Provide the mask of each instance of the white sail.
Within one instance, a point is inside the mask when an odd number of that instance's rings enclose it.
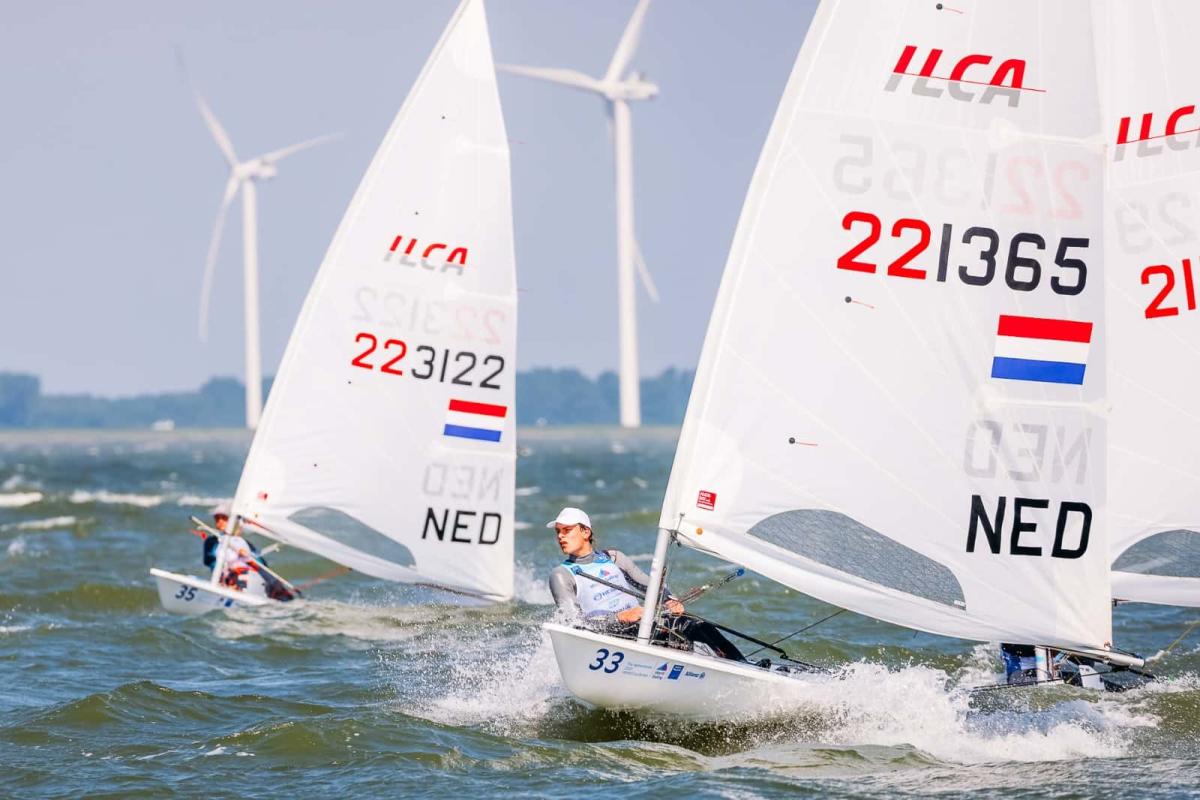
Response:
[[[943,635],[1094,650],[1109,648],[1111,626],[1105,495],[1105,350],[1100,128],[1088,3],[1034,2],[846,0],[822,3],[796,62],[751,185],[710,323],[660,521],[687,544],[748,567],[797,590],[872,617]]]
[[[1110,503],[1113,538],[1113,597],[1125,600],[1200,607],[1200,311],[1197,300],[1200,289],[1200,113],[1200,75],[1193,66],[1194,32],[1200,25],[1200,8],[1194,2],[1099,3],[1097,52],[1101,59],[1109,206],[1106,281],[1110,340]]]
[[[238,488],[233,511],[263,533],[382,579],[432,584],[493,599],[510,598],[513,578],[514,408],[516,298],[508,152],[482,0],[465,0],[456,12],[378,150],[333,239],[293,331]]]

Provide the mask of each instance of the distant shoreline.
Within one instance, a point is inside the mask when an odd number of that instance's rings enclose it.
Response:
[[[244,385],[232,377],[215,377],[205,382],[196,391],[138,395],[116,399],[83,394],[54,395],[42,394],[39,377],[28,374],[0,372],[0,431],[108,430],[125,432],[161,428],[160,434],[240,428],[244,417]],[[518,426],[615,426],[619,418],[618,380],[611,371],[591,379],[575,369],[538,368],[516,374],[516,413]],[[640,379],[642,422],[647,426],[677,426],[682,422],[695,372],[669,368],[657,376]],[[263,397],[267,398],[274,378],[263,381]]]

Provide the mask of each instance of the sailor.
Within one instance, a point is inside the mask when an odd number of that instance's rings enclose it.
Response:
[[[223,539],[233,542],[236,538],[239,549],[244,549],[257,561],[266,566],[266,560],[258,554],[257,548],[241,536],[241,526],[239,525],[234,540],[222,535],[210,534],[206,535],[203,542],[203,564],[210,569],[215,568],[219,546]],[[230,515],[230,507],[228,503],[223,503],[210,510],[214,520],[213,527],[223,534],[227,533]],[[225,557],[227,562],[234,556],[227,552]]]
[[[209,534],[204,541],[204,564],[211,569],[217,569],[218,554],[223,560],[219,582],[232,588],[243,589],[247,588],[247,575],[254,571],[262,578],[266,595],[273,599],[284,601],[295,599],[292,591],[269,570],[265,558],[259,554],[257,548],[241,535],[241,525],[234,531],[229,531],[230,507],[226,503],[212,509],[215,529],[221,531],[221,535]]]
[[[1031,646],[1005,643],[1001,643],[1001,654],[1004,664],[1007,685],[1023,685],[1050,681],[1048,657],[1045,650]],[[1038,649],[1044,651],[1039,654]]]
[[[223,537],[216,534],[205,534],[203,541],[203,565],[210,569],[215,568],[218,548]],[[230,510],[229,504],[223,503],[210,510],[214,520],[213,527],[224,534],[228,525]]]
[[[1096,667],[1103,663],[1079,654],[1071,654],[1044,647],[1001,643],[1001,654],[1005,667],[1007,685],[1026,685],[1061,682],[1069,686],[1118,692],[1126,690],[1128,686],[1108,679],[1107,675],[1112,673],[1098,671]]]
[[[628,590],[645,593],[650,578],[627,556],[618,550],[595,550],[594,535],[589,516],[579,508],[562,508],[556,519],[547,523],[547,527],[555,530],[558,543],[566,559],[553,569],[549,577],[550,590],[558,608],[590,629],[607,634],[634,638],[644,609]],[[672,617],[655,636],[660,639],[676,636],[688,642],[696,652],[739,661],[745,660],[739,650],[711,624],[684,614],[683,604],[673,597],[668,597],[665,604]]]

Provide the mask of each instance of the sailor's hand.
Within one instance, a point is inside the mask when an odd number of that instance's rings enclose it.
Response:
[[[684,614],[684,606],[678,599],[670,598],[665,603],[667,610],[672,614],[677,616]]]
[[[639,606],[618,612],[616,616],[617,621],[624,623],[631,623],[640,621],[643,613],[643,608]]]

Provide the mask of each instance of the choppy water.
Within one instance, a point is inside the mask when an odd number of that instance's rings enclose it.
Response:
[[[183,618],[163,613],[147,570],[152,565],[197,573],[200,541],[186,532],[186,516],[231,495],[249,440],[242,432],[0,435],[0,795],[7,796],[358,796],[583,796],[615,791],[624,796],[878,796],[980,793],[1007,796],[1196,795],[1200,775],[1200,630],[1155,664],[1162,682],[1124,695],[1100,695],[1064,688],[970,696],[965,689],[988,681],[1000,665],[989,647],[921,635],[846,613],[817,628],[791,649],[807,661],[850,664],[841,679],[806,684],[793,706],[748,724],[687,724],[591,710],[567,696],[539,624],[552,614],[543,576],[561,556],[541,524],[566,503],[591,511],[603,544],[648,559],[675,431],[521,430],[518,476],[518,601],[504,607],[467,609],[428,604],[428,597],[355,575],[325,583],[293,607]],[[696,602],[695,610],[754,633],[786,633],[829,612],[830,608],[750,575]],[[1196,611],[1129,605],[1116,613],[1117,643],[1149,655],[1167,646],[1196,616]],[[324,573],[329,562],[288,549],[271,562],[297,583]],[[672,567],[676,587],[724,574],[723,565],[683,552]]]

